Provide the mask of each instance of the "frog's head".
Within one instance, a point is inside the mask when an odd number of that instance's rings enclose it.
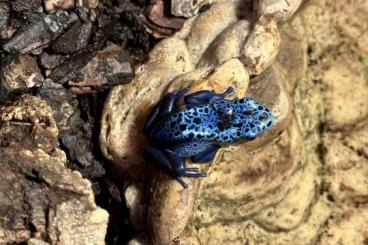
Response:
[[[234,100],[232,104],[233,106],[233,116],[232,125],[236,130],[236,135],[239,140],[251,140],[255,138],[270,128],[273,122],[273,115],[271,111],[263,105],[251,98],[245,96],[245,98]]]

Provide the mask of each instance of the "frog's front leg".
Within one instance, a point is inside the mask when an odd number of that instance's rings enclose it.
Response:
[[[209,148],[202,152],[196,155],[192,156],[192,158],[191,158],[193,163],[206,163],[210,162],[214,159],[216,154],[220,147],[221,146],[215,145],[211,145]]]
[[[199,91],[188,95],[184,97],[184,100],[187,105],[192,106],[208,104],[212,103],[216,101],[224,99],[226,96],[231,94],[235,92],[235,90],[233,87],[229,87],[227,90],[222,93],[216,93],[206,90]]]
[[[163,97],[151,111],[145,122],[143,127],[143,131],[145,134],[149,133],[156,124],[163,116],[172,111],[174,107],[178,107],[177,106],[178,101],[184,97],[186,93],[190,90],[190,86],[187,87],[174,93],[169,93]]]
[[[167,173],[178,180],[181,185],[185,188],[189,187],[188,186],[181,177],[204,177],[208,176],[204,173],[199,173],[199,168],[187,168],[185,164],[186,159],[178,156],[173,152],[167,149],[162,149],[152,146],[144,146],[144,153],[151,157],[155,159],[160,168]]]

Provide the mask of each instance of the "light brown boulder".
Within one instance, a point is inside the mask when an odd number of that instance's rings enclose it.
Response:
[[[270,147],[265,145],[285,130],[291,119],[291,103],[285,84],[290,78],[279,64],[272,67],[264,74],[249,82],[249,72],[241,56],[241,48],[251,33],[249,20],[241,20],[238,13],[240,5],[236,1],[213,4],[210,9],[187,21],[180,32],[158,44],[150,54],[149,61],[138,68],[135,78],[130,85],[118,86],[112,90],[106,102],[103,114],[100,138],[101,148],[105,156],[111,160],[116,177],[124,181],[127,188],[125,194],[133,224],[136,229],[142,229],[146,221],[151,241],[155,244],[171,244],[179,241],[185,243],[196,242],[191,233],[184,230],[190,217],[195,200],[211,200],[214,210],[206,210],[208,215],[221,207],[210,198],[212,192],[215,199],[217,190],[221,196],[230,191],[234,196],[228,199],[228,203],[232,200],[234,209],[241,206],[245,199],[241,194],[253,196],[247,192],[253,190],[251,186],[238,193],[236,193],[253,181],[255,186],[261,186],[264,180],[261,176],[271,175],[269,167],[284,161],[287,156],[290,161],[271,177],[270,190],[280,186],[283,178],[292,174],[298,164],[297,156],[290,156],[290,149],[297,151],[297,146],[290,142],[288,136],[279,142],[280,151],[269,164],[265,164],[271,156],[272,152],[256,153],[255,148]],[[257,139],[242,146],[229,147],[219,152],[211,168],[205,165],[201,167],[210,173],[210,177],[203,179],[203,184],[198,180],[184,178],[190,188],[184,190],[177,181],[171,178],[161,171],[151,162],[146,164],[142,154],[142,147],[149,142],[142,132],[142,125],[150,109],[165,93],[183,88],[191,83],[191,92],[207,89],[222,92],[230,86],[235,88],[237,97],[251,96],[263,103],[274,113],[275,119],[273,128]],[[271,50],[273,54],[266,54],[270,49],[261,49],[257,52],[262,55],[262,71],[267,68],[276,57],[278,44]],[[229,178],[237,178],[243,187],[233,185],[226,186],[225,182],[217,183],[219,178],[225,180]],[[235,171],[230,175],[218,168],[228,162],[224,157],[232,158],[230,167]],[[250,161],[254,157],[254,165],[248,165],[244,155],[249,155]],[[241,215],[245,215],[251,207],[246,205],[242,207]],[[251,173],[260,171],[260,179],[253,179]],[[214,220],[220,220],[223,214],[219,212],[214,216]],[[244,178],[238,177],[244,172],[251,171]],[[298,138],[297,133],[292,133],[291,139]],[[201,223],[206,223],[208,219],[202,219]],[[278,36],[270,34],[270,39]],[[262,191],[253,195],[262,195]],[[131,242],[139,242],[138,238]]]

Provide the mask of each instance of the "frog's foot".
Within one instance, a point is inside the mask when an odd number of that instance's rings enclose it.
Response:
[[[184,99],[185,103],[189,106],[193,106],[200,105],[209,104],[219,100],[223,100],[226,96],[234,93],[235,91],[234,87],[229,87],[227,90],[222,93],[219,93],[219,94],[206,90],[199,91],[188,95],[184,97]]]
[[[192,156],[192,162],[195,163],[206,163],[210,162],[214,159],[217,152],[220,147],[221,146],[216,145],[212,145],[206,150],[196,155]]]
[[[145,122],[143,127],[143,131],[145,134],[149,133],[156,124],[162,117],[168,113],[170,113],[173,109],[177,107],[177,105],[178,101],[184,97],[186,93],[190,90],[191,86],[187,86],[187,87],[181,90],[174,93],[169,93],[163,97],[151,111]]]
[[[148,145],[144,147],[144,153],[150,157],[156,160],[156,162],[160,168],[171,176],[177,179],[181,185],[185,188],[189,186],[183,181],[182,177],[205,177],[208,176],[204,173],[200,173],[198,168],[191,168],[193,167],[187,168],[185,165],[185,160],[187,159],[178,156],[172,151],[166,149],[162,149]]]

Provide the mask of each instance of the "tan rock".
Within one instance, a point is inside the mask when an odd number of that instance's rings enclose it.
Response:
[[[288,188],[280,188],[284,180],[290,177],[300,166],[300,162],[298,153],[300,152],[300,135],[294,122],[292,127],[282,134],[278,140],[273,144],[269,144],[252,151],[245,146],[235,146],[224,149],[222,153],[217,154],[211,169],[210,175],[206,178],[203,181],[200,193],[196,201],[195,209],[193,215],[193,225],[197,227],[218,222],[225,222],[231,220],[239,220],[260,210],[262,207],[279,202],[285,195]]]
[[[312,0],[306,2],[303,8],[297,21],[300,29],[304,29],[306,34],[306,38],[308,42],[309,46],[309,59],[316,60],[329,48],[338,46],[341,41],[338,30],[332,26],[332,21],[334,13],[333,11],[325,11],[330,8],[328,1],[324,0]]]
[[[347,134],[329,134],[324,137],[324,147],[326,152],[324,159],[328,172],[326,176],[326,181],[329,187],[330,192],[336,202],[355,203],[362,203],[368,201],[368,170],[366,154],[368,151],[368,134],[368,122],[364,122],[354,131]]]
[[[326,108],[326,122],[328,127],[334,129],[352,126],[363,119],[368,115],[368,103],[366,103],[368,96],[368,86],[366,82],[365,68],[364,65],[348,56],[339,56],[336,61],[332,61],[329,67],[323,75],[322,80],[326,87],[326,94],[325,98]]]
[[[276,58],[276,62],[285,70],[285,74],[290,82],[285,85],[291,87],[288,87],[288,91],[293,91],[293,89],[296,85],[296,83],[301,81],[306,75],[307,67],[307,44],[306,35],[303,29],[302,30],[294,28],[292,24],[286,23],[280,27],[280,35],[282,40],[280,46],[279,51]]]
[[[187,47],[193,64],[197,64],[200,59],[206,50],[209,46],[220,34],[223,31],[231,24],[237,21],[237,3],[219,3],[211,6],[210,11],[206,11],[202,14],[197,17],[193,22],[191,27],[190,32],[186,38]]]
[[[266,16],[274,19],[279,22],[284,21],[285,21],[291,17],[296,11],[300,5],[302,1],[303,0],[255,0],[254,3],[255,9],[259,17],[260,16]]]
[[[302,223],[304,219],[308,214],[308,209],[315,200],[317,183],[317,167],[310,161],[307,166],[303,167],[303,169],[297,172],[288,180],[293,186],[284,199],[278,203],[259,212],[254,216],[254,220],[261,226],[270,231],[276,232],[279,230],[292,230]]]
[[[328,225],[327,229],[323,233],[320,240],[319,244],[324,245],[330,245],[339,244],[343,245],[358,244],[365,244],[367,241],[368,227],[367,223],[368,217],[368,210],[367,206],[363,206],[353,210],[349,210],[344,213],[339,219],[332,223]]]
[[[255,25],[252,30],[249,36],[241,49],[241,60],[247,68],[251,74],[259,74],[268,68],[273,62],[277,55],[280,44],[280,36],[278,31],[276,22],[263,17],[262,16]]]
[[[227,60],[234,58],[238,58],[240,49],[242,44],[249,34],[251,30],[250,22],[246,20],[240,20],[228,26],[211,44],[201,58],[198,65],[199,67],[216,66],[220,65]]]
[[[282,245],[293,244],[304,245],[315,244],[315,237],[319,234],[321,229],[328,218],[331,212],[323,197],[321,197],[311,208],[309,213],[301,225],[289,232],[270,232],[252,220],[252,217],[235,222],[215,223],[208,226],[202,227],[199,230],[197,236],[201,238],[202,244],[214,245],[219,244],[227,244],[243,245],[244,243],[253,245],[262,244]]]
[[[331,11],[334,15],[332,20],[334,24],[336,24],[338,29],[348,38],[347,42],[351,41],[355,43],[358,47],[356,52],[361,52],[368,53],[368,2],[363,0],[353,1],[349,1],[339,0],[333,2]]]

